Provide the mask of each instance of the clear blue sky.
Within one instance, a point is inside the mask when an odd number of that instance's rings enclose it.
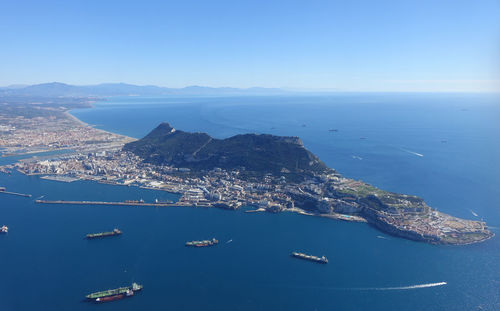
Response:
[[[0,5],[0,85],[37,83],[57,81],[75,84],[95,84],[103,82],[120,82],[177,87],[193,85],[247,87],[251,86],[374,91],[490,91],[500,89],[500,0],[445,0],[287,1],[191,0],[173,1],[71,1],[43,1],[1,0]]]

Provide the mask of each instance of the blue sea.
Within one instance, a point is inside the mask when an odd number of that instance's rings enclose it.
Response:
[[[346,177],[362,180],[386,190],[422,196],[432,207],[455,216],[486,221],[497,236],[483,243],[464,246],[436,246],[393,237],[362,223],[350,223],[288,213],[273,214],[200,208],[143,208],[92,206],[36,205],[35,198],[121,201],[126,199],[175,200],[178,195],[132,187],[113,186],[84,181],[66,183],[25,176],[15,172],[11,175],[0,174],[0,185],[17,192],[32,193],[32,199],[0,194],[0,224],[9,225],[9,234],[0,236],[0,310],[456,310],[500,310],[500,101],[497,96],[473,94],[367,94],[337,94],[328,96],[191,98],[123,97],[96,103],[93,109],[73,110],[73,115],[98,128],[139,138],[145,135],[160,123],[167,122],[179,130],[205,132],[219,139],[247,132],[299,136],[307,148]],[[144,290],[132,298],[100,305],[83,302],[84,296],[90,292],[127,285],[135,281],[144,285]],[[289,258],[293,250],[327,256],[331,263],[324,265]],[[119,227],[125,234],[116,238],[89,241],[82,238],[87,233],[108,230]],[[183,247],[186,240],[213,238],[222,241],[216,247],[197,249]],[[2,164],[16,159],[2,157]]]

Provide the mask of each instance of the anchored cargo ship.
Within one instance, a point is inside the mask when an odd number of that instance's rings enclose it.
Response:
[[[201,247],[212,246],[218,244],[218,240],[214,238],[212,240],[194,241],[186,242],[185,246],[196,247]]]
[[[123,233],[120,230],[115,228],[113,231],[109,232],[94,233],[88,234],[86,236],[87,239],[90,239],[99,238],[111,236],[120,235]]]
[[[4,225],[0,228],[0,233],[8,233],[8,227]]]
[[[302,253],[296,252],[292,252],[291,256],[297,258],[311,261],[324,264],[328,263],[328,259],[325,256],[319,257],[313,255],[309,255]]]
[[[121,299],[133,296],[136,291],[142,290],[143,286],[136,283],[134,283],[130,286],[122,287],[116,289],[112,289],[98,292],[92,293],[86,296],[87,300],[93,301],[98,303],[103,302],[107,302]]]

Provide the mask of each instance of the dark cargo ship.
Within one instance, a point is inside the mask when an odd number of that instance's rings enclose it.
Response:
[[[313,255],[309,255],[302,253],[296,252],[292,252],[291,256],[297,258],[311,261],[324,264],[328,263],[328,259],[325,256],[319,257]]]
[[[122,287],[116,289],[112,289],[98,292],[92,293],[86,296],[87,300],[96,302],[97,303],[108,302],[125,298],[133,296],[135,292],[142,290],[143,286],[136,283],[134,283],[130,286]]]
[[[185,246],[192,247],[202,247],[213,246],[217,244],[218,244],[218,240],[214,238],[212,240],[194,241],[186,242]]]
[[[86,236],[87,239],[91,239],[100,238],[111,236],[121,235],[122,233],[120,230],[115,228],[113,231],[109,232],[94,233],[88,234]]]

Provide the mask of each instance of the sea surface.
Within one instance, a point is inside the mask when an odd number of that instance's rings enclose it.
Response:
[[[147,208],[92,206],[36,205],[34,198],[121,201],[128,199],[160,200],[177,199],[178,195],[132,187],[114,186],[84,181],[66,183],[25,176],[15,172],[10,175],[0,173],[0,185],[11,191],[33,194],[32,199],[0,194],[0,224],[9,225],[9,233],[0,237],[0,310],[344,310],[500,310],[500,100],[493,95],[423,94],[368,94],[338,94],[330,96],[187,98],[158,98],[132,97],[114,98],[95,104],[95,108],[72,111],[73,115],[95,127],[139,138],[145,135],[160,123],[167,122],[179,130],[207,132],[218,139],[247,132],[299,136],[307,148],[346,177],[363,180],[383,189],[422,196],[432,207],[455,216],[486,221],[497,236],[483,243],[464,246],[438,246],[392,237],[362,223],[351,223],[287,213],[274,214],[199,208]],[[90,292],[127,285],[135,281],[144,285],[144,290],[132,298],[100,305],[81,301]],[[323,265],[291,258],[290,253],[295,250],[328,257],[331,263]],[[117,227],[124,232],[122,237],[85,241],[85,233],[110,230]],[[222,241],[216,247],[197,249],[183,247],[187,240],[213,238]],[[2,158],[2,164],[16,159]]]

